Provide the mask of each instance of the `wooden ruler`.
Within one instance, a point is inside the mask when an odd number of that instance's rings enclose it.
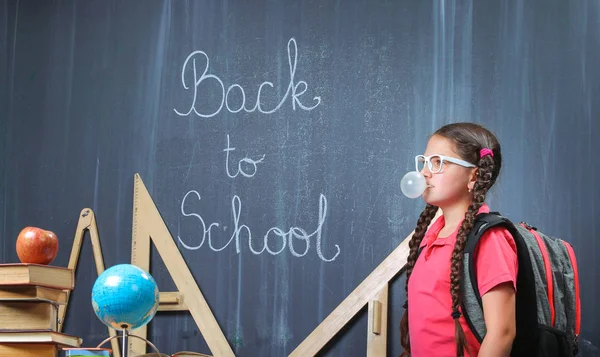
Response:
[[[406,264],[409,252],[408,243],[412,237],[413,231],[400,245],[385,258],[383,262],[362,281],[359,286],[334,309],[288,357],[296,357],[314,356],[367,304],[368,308],[367,357],[387,357],[387,326],[388,304],[388,291],[389,281],[399,274]],[[442,213],[438,211],[432,222]]]

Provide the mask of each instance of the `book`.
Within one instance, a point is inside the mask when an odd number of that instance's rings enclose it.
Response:
[[[9,344],[30,344],[34,343],[45,344],[54,344],[59,346],[57,347],[79,347],[82,342],[81,338],[53,331],[35,330],[0,330],[0,345]]]
[[[112,356],[112,350],[105,348],[97,348],[99,347],[93,348],[78,347],[74,348],[61,348],[65,353],[65,357],[84,357],[82,356],[91,357],[108,357]]]
[[[29,286],[25,285],[19,286],[4,286],[0,285],[0,302],[11,301],[41,301],[50,302],[57,305],[63,305],[67,303],[67,293],[65,290],[50,288],[39,286]]]
[[[58,350],[56,346],[52,344],[28,344],[18,343],[14,344],[11,343],[7,344],[0,344],[0,357],[58,357]]]
[[[169,355],[161,353],[158,356],[156,352],[154,352],[135,356],[137,357],[212,357],[212,356],[200,353],[187,351],[180,351],[182,352],[177,352],[169,356]]]
[[[30,285],[34,285],[58,289],[71,290],[74,288],[74,270],[62,267],[34,264],[14,263],[16,264],[0,264],[0,286]]]
[[[44,330],[57,331],[58,311],[58,306],[48,302],[33,302],[11,301],[9,302],[0,302],[0,330]]]

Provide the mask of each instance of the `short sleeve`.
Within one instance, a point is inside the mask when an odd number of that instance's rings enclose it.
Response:
[[[495,227],[486,231],[478,243],[474,253],[474,257],[479,291],[481,296],[500,284],[510,282],[516,291],[516,285],[518,269],[518,261],[515,242],[511,234],[504,227]]]

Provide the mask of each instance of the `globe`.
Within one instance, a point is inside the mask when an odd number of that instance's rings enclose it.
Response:
[[[143,326],[149,322],[155,315],[159,305],[159,292],[156,282],[148,272],[136,266],[128,264],[120,264],[105,270],[96,280],[93,286],[91,299],[94,312],[103,323],[112,328],[118,330],[125,329],[132,330]]]

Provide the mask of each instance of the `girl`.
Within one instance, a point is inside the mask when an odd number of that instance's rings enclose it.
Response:
[[[483,235],[474,253],[479,291],[482,297],[487,332],[481,345],[470,330],[461,312],[460,275],[466,238],[478,213],[489,212],[489,207],[484,203],[486,194],[495,182],[501,167],[501,147],[495,136],[480,125],[469,123],[455,123],[444,126],[434,133],[428,143],[425,154],[416,156],[417,167],[425,177],[428,187],[422,195],[427,205],[421,215],[409,244],[410,250],[406,266],[407,280],[407,308],[401,321],[401,343],[405,350],[402,356],[423,357],[469,356],[509,356],[516,330],[515,297],[518,265],[515,242],[506,228],[491,228]],[[439,208],[443,214],[427,229]],[[418,256],[419,247],[423,249]]]

